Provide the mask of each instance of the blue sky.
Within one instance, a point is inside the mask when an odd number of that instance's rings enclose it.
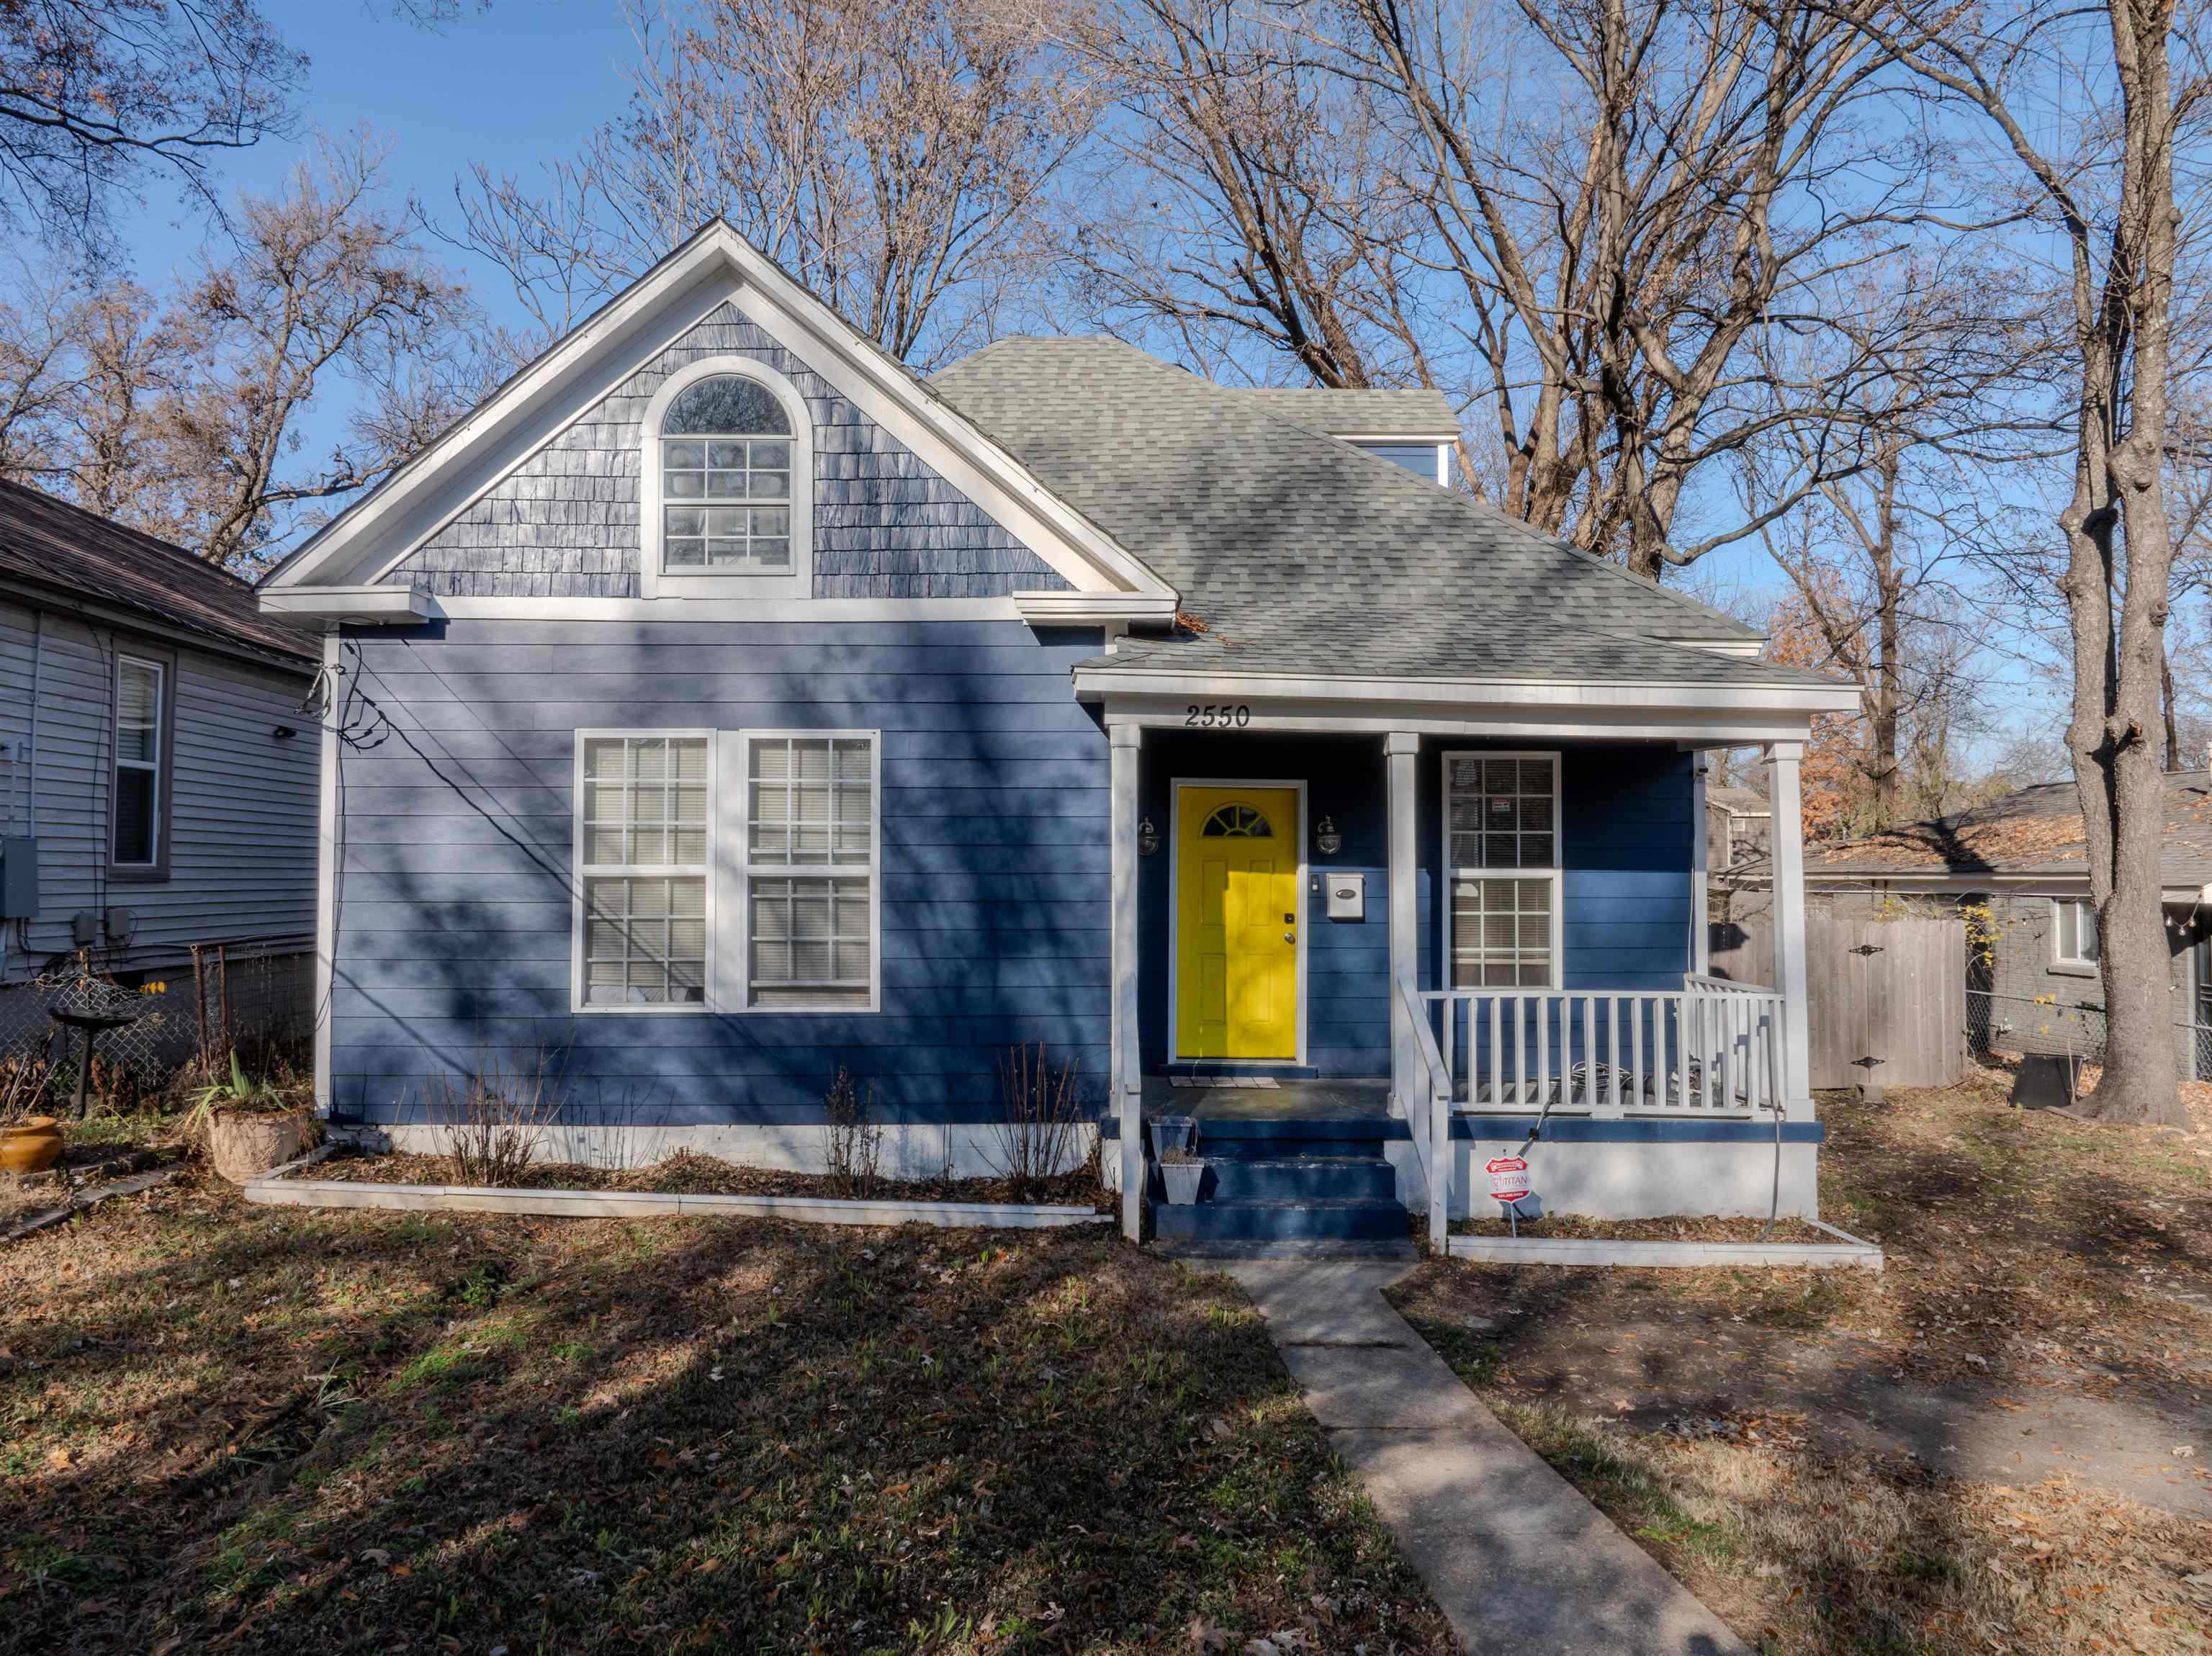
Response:
[[[297,140],[270,140],[228,159],[220,182],[224,193],[272,191],[306,151],[314,129],[343,133],[366,126],[388,143],[387,180],[395,195],[416,197],[437,221],[454,223],[453,184],[479,162],[533,183],[545,161],[574,154],[591,129],[620,113],[627,91],[622,71],[635,49],[616,0],[497,0],[485,11],[464,0],[465,14],[439,32],[421,31],[393,18],[382,0],[266,0],[265,12],[290,44],[309,55]],[[205,240],[206,226],[157,174],[147,178],[145,205],[129,221],[135,276],[157,291],[191,263]],[[1713,601],[1763,610],[1762,594],[1778,590],[1779,578],[1753,542],[1705,559],[1687,584]],[[469,280],[493,318],[521,328],[528,322],[496,270],[447,246],[438,256]],[[2002,685],[2005,726],[2040,725],[2051,718],[2047,690],[2013,663],[1992,663]],[[334,438],[346,411],[341,388],[313,413],[303,434],[312,447]]]
[[[422,32],[393,19],[377,0],[273,0],[264,10],[287,40],[311,58],[301,106],[300,142],[266,141],[228,160],[222,174],[223,192],[272,191],[304,152],[313,128],[343,133],[366,125],[391,144],[386,172],[395,193],[416,195],[441,221],[453,221],[453,183],[478,161],[530,179],[544,160],[572,153],[592,127],[619,112],[625,94],[620,68],[632,55],[632,42],[614,0],[499,0],[489,10],[468,9],[441,32]],[[152,288],[189,264],[205,240],[205,227],[156,176],[149,178],[145,207],[132,224],[137,276]],[[441,249],[446,261],[471,277],[483,303],[502,321],[523,320],[496,274]]]

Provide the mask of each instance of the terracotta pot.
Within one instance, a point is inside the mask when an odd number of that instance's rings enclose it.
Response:
[[[242,1184],[298,1157],[306,1147],[309,1119],[300,1112],[274,1113],[216,1109],[210,1116],[208,1137],[209,1154],[218,1174],[232,1182]]]
[[[16,1125],[0,1130],[0,1171],[19,1175],[45,1171],[59,1161],[64,1147],[64,1136],[56,1118],[40,1116],[28,1118]]]

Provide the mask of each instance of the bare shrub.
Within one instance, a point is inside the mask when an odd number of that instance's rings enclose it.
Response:
[[[827,1172],[838,1195],[864,1197],[873,1194],[878,1180],[884,1130],[875,1117],[873,1083],[862,1093],[842,1065],[838,1067],[825,1099]]]
[[[559,1114],[559,1103],[544,1056],[509,1066],[495,1061],[456,1082],[441,1075],[430,1089],[430,1115],[436,1125],[456,1183],[505,1187],[520,1184],[538,1151],[544,1134]]]
[[[0,1125],[12,1125],[34,1114],[43,1114],[53,1068],[42,1052],[0,1056]]]
[[[1044,1042],[1014,1046],[999,1059],[1002,1113],[994,1127],[995,1167],[1009,1183],[1014,1200],[1032,1199],[1049,1179],[1070,1170],[1079,1160],[1076,1145],[1084,1125],[1077,1086],[1078,1062],[1072,1055],[1054,1071]]]

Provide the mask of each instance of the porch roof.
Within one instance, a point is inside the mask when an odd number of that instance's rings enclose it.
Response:
[[[1093,669],[1437,679],[1572,679],[1590,682],[1815,688],[1834,682],[1754,659],[1760,635],[1740,622],[1330,435],[1344,425],[1340,397],[1318,397],[1310,417],[1298,416],[1300,392],[1256,395],[1212,383],[1115,341],[1091,337],[1004,340],[936,374],[931,387],[1008,448],[1051,490],[1086,515],[1177,590],[1182,610],[1206,630],[1127,641]]]

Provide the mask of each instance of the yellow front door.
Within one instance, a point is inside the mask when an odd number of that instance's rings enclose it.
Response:
[[[1176,828],[1176,1056],[1182,1059],[1293,1059],[1297,1057],[1297,792],[1289,788],[1192,787],[1180,789]]]

